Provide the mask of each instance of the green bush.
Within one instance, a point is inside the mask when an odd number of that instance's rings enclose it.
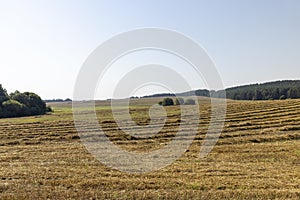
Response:
[[[49,106],[46,107],[46,112],[53,112],[53,109]]]
[[[170,106],[174,105],[174,102],[172,98],[164,98],[162,102],[162,105],[165,106]]]
[[[2,88],[2,86],[0,83],[0,118],[7,117],[15,117],[24,116],[39,115],[44,114],[49,111],[53,111],[52,110],[49,106],[49,108],[46,107],[46,103],[37,95],[35,93],[27,92],[21,93],[17,91],[8,95],[7,94],[6,90]]]
[[[1,114],[0,112],[1,117],[16,117],[22,114],[22,112],[25,106],[21,103],[17,101],[13,100],[8,100],[2,103],[2,107]]]
[[[39,96],[34,93],[28,92],[20,93],[19,91],[15,91],[17,92],[11,94],[11,99],[15,100],[25,105],[26,107],[24,110],[23,114],[24,116],[29,115],[34,115],[45,114],[47,109],[46,108],[46,104]]]

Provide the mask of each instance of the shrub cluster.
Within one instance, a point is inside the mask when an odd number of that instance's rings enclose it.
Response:
[[[11,117],[29,116],[45,114],[46,112],[51,110],[50,106],[47,108],[45,103],[37,94],[29,92],[19,93],[21,92],[17,91],[8,95],[6,90],[3,88],[1,84],[0,85],[0,118]]]
[[[182,98],[176,98],[175,100],[175,104],[172,98],[164,98],[162,102],[161,100],[158,104],[164,106],[180,105],[195,105],[195,100],[191,99],[187,99],[185,100]]]

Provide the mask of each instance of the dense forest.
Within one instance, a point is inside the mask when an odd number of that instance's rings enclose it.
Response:
[[[262,100],[277,99],[281,99],[292,98],[290,99],[300,98],[300,81],[296,80],[284,80],[286,81],[281,81],[271,82],[260,84],[255,84],[236,87],[226,89],[226,94],[227,98],[231,99],[240,100]]]
[[[44,114],[48,111],[52,111],[50,107],[46,107],[46,103],[36,94],[31,92],[27,92],[21,93],[17,91],[8,95],[7,91],[3,88],[1,84],[0,85],[0,118],[10,117],[31,116]]]
[[[276,100],[281,99],[292,98],[290,99],[300,98],[300,80],[286,80],[282,81],[269,82],[260,84],[254,84],[234,87],[225,89],[226,94],[226,98],[230,99],[239,100]],[[190,91],[176,94],[178,96],[192,96],[192,95],[209,97],[210,96],[218,98],[224,97],[224,91],[211,91],[204,89],[199,89],[201,90]],[[175,96],[175,94],[165,93],[166,94],[158,94],[147,96],[145,97],[152,97],[171,96]]]

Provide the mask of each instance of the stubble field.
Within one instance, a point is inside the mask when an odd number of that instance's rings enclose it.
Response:
[[[300,100],[264,101],[227,101],[227,112],[224,129],[217,144],[209,155],[203,159],[198,159],[199,151],[210,120],[210,99],[200,98],[200,117],[199,124],[198,132],[193,143],[183,156],[170,165],[158,171],[142,174],[133,174],[121,172],[107,167],[99,162],[87,151],[79,138],[75,127],[70,103],[55,103],[51,105],[55,112],[44,116],[4,119],[0,119],[0,199],[7,199],[300,199]],[[164,128],[157,134],[150,138],[142,139],[133,137],[122,132],[114,121],[108,101],[97,102],[96,112],[99,118],[99,123],[112,142],[124,149],[141,153],[158,149],[167,144],[175,136],[180,124],[180,111],[178,106],[171,106],[166,108],[168,117]],[[150,105],[157,103],[159,99],[152,98],[141,100],[137,99],[131,101],[130,111],[132,118],[138,125],[143,126],[150,123],[148,112]]]

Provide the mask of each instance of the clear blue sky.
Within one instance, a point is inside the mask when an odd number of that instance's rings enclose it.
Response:
[[[193,1],[157,0],[109,0],[105,1],[47,0],[29,0],[25,1],[5,0],[0,0],[0,82],[10,93],[15,90],[36,92],[45,99],[52,98],[63,98],[72,97],[76,77],[82,64],[89,54],[100,44],[116,34],[138,28],[149,27],[167,28],[178,31],[190,37],[203,46],[214,61],[226,87],[250,83],[286,79],[300,79],[300,0],[209,0],[205,1],[197,0]],[[199,88],[203,87],[199,83]]]

